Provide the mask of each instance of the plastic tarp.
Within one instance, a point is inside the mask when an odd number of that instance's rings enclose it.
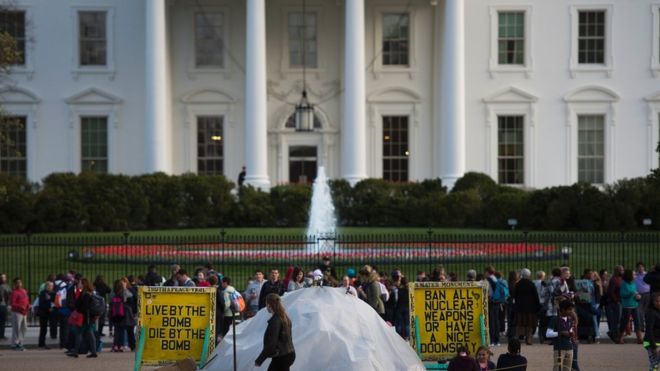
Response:
[[[365,302],[345,293],[343,288],[314,287],[297,290],[283,296],[282,301],[292,321],[292,333],[296,358],[291,370],[303,370],[354,371],[377,370],[417,371],[425,370],[424,366],[412,348]],[[263,337],[270,314],[263,308],[252,318],[240,324],[236,328],[237,370],[266,370],[270,363],[270,357],[258,368],[253,364],[263,347]],[[207,362],[204,370],[233,370],[233,337],[231,329]]]

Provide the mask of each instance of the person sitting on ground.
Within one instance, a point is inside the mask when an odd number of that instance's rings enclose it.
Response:
[[[457,356],[452,359],[449,363],[447,370],[450,371],[479,371],[479,367],[478,364],[474,358],[470,357],[468,350],[465,346],[462,346],[458,349]]]
[[[508,342],[508,353],[501,354],[498,359],[496,369],[505,369],[509,371],[526,371],[527,367],[527,360],[524,356],[520,355],[521,349],[521,345],[519,340],[514,338]]]

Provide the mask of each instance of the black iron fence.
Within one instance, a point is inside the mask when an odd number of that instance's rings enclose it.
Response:
[[[160,236],[133,236],[128,233],[105,237],[25,235],[0,238],[0,272],[6,273],[9,280],[20,276],[33,299],[36,295],[38,288],[50,272],[55,274],[72,270],[92,279],[102,274],[110,286],[115,279],[129,275],[139,276],[145,274],[149,265],[155,265],[158,273],[168,278],[170,265],[177,262],[192,275],[196,268],[208,263],[213,265],[215,270],[231,278],[238,289],[244,288],[256,269],[267,272],[272,268],[280,269],[282,278],[288,267],[299,266],[308,272],[320,264],[323,256],[329,256],[339,275],[344,275],[351,267],[356,271],[365,264],[375,266],[379,271],[388,273],[397,268],[413,280],[418,271],[425,271],[429,276],[435,267],[442,264],[448,273],[455,273],[459,279],[463,279],[467,270],[472,269],[482,272],[485,265],[492,265],[504,273],[526,267],[533,271],[541,270],[548,271],[557,266],[568,265],[577,276],[586,268],[611,270],[617,263],[631,268],[640,260],[650,267],[660,260],[660,232],[575,233],[518,232],[480,233],[473,232],[450,234],[430,230],[426,233],[365,235],[343,234],[332,236],[249,236],[220,233],[216,235]]]

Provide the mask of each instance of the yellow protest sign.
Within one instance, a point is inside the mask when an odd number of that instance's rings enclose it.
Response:
[[[466,346],[471,354],[475,354],[477,349],[487,341],[488,288],[486,282],[415,282],[409,284],[410,305],[411,343],[423,360],[443,360],[452,358],[457,355],[457,350],[462,346]]]
[[[216,289],[205,287],[147,287],[141,286],[139,290],[138,302],[139,308],[138,324],[140,328],[137,334],[143,334],[144,338],[139,341],[145,345],[141,350],[141,365],[156,365],[168,363],[190,357],[196,361],[200,360],[203,353],[210,356],[215,346],[215,319]],[[205,340],[207,338],[206,352],[203,352]],[[207,337],[206,331],[210,332]]]

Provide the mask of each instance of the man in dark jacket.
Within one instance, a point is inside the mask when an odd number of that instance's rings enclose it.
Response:
[[[648,284],[650,287],[650,291],[651,293],[660,292],[660,263],[656,263],[654,271],[652,272],[647,273],[645,277],[644,278],[644,282]]]
[[[156,268],[155,265],[151,265],[148,267],[148,271],[145,277],[144,282],[146,286],[160,286],[162,283],[162,279],[160,275],[156,272]]]
[[[259,309],[265,308],[266,304],[266,296],[271,293],[275,293],[282,296],[286,290],[284,286],[282,281],[279,280],[279,269],[271,269],[270,273],[269,280],[264,283],[260,292],[259,299]]]
[[[54,285],[52,281],[47,281],[44,286],[44,290],[39,293],[39,301],[38,310],[37,314],[39,318],[40,330],[39,334],[38,343],[39,348],[48,349],[50,348],[45,345],[45,339],[48,327],[49,320],[51,316],[52,306],[55,296]]]

